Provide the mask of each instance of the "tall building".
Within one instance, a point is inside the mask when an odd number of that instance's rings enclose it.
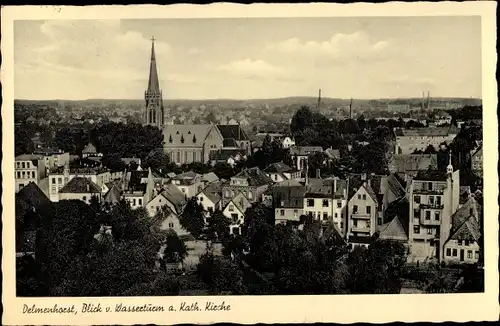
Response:
[[[164,110],[162,97],[162,93],[159,86],[159,82],[156,64],[155,52],[154,43],[154,38],[153,36],[152,41],[151,58],[149,76],[148,87],[145,93],[145,108],[143,120],[143,125],[151,125],[156,126],[160,128],[164,125]]]

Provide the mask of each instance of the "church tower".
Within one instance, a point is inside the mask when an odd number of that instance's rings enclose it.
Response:
[[[147,90],[145,92],[145,108],[143,120],[143,125],[152,125],[156,126],[160,128],[164,125],[164,110],[162,98],[162,93],[159,86],[159,82],[156,64],[155,52],[154,43],[155,39],[153,36],[152,41],[151,58],[150,65],[149,78]]]

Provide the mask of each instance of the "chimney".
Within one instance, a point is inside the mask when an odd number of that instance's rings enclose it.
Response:
[[[367,179],[367,175],[368,174],[364,173],[361,175],[361,179],[362,181],[366,181]]]
[[[371,187],[371,180],[369,179],[368,178],[367,183],[368,187]]]
[[[335,194],[337,190],[337,179],[336,176],[333,180],[333,189]]]

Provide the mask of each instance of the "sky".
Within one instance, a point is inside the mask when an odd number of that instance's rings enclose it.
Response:
[[[14,26],[15,98],[35,100],[63,99],[70,100],[97,99],[142,99],[147,85],[151,47],[151,36],[155,37],[156,56],[160,85],[165,99],[229,99],[276,98],[294,96],[316,96],[321,88],[323,97],[340,98],[379,98],[420,97],[423,91],[442,97],[481,97],[481,17],[451,17],[380,17],[195,19],[79,20],[16,21]]]

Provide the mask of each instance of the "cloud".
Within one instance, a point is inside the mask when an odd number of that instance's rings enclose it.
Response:
[[[268,44],[263,50],[267,52],[276,52],[288,55],[298,55],[320,60],[326,60],[332,63],[336,62],[341,63],[348,61],[362,60],[362,61],[379,59],[384,57],[393,46],[389,40],[374,40],[365,32],[358,31],[350,34],[338,33],[332,36],[329,40],[321,41],[315,41],[311,40],[307,41],[296,38],[291,38],[287,40],[280,42]]]
[[[145,74],[148,70],[151,45],[151,41],[138,32],[121,30],[120,21],[110,20],[51,20],[43,23],[40,28],[41,35],[47,39],[46,45],[23,50],[17,57],[16,61],[25,65],[40,65],[48,69],[72,71],[93,75],[99,75],[109,79],[116,78],[132,77],[138,74]],[[167,43],[157,40],[155,44],[156,57],[169,55],[171,48]]]
[[[187,54],[192,55],[197,55],[202,54],[206,52],[204,49],[194,48],[190,48],[187,52]]]
[[[285,81],[296,81],[300,79],[296,77],[287,70],[281,67],[276,66],[262,60],[252,60],[248,58],[241,60],[236,60],[218,67],[218,70],[237,76],[249,79],[261,79]]]

